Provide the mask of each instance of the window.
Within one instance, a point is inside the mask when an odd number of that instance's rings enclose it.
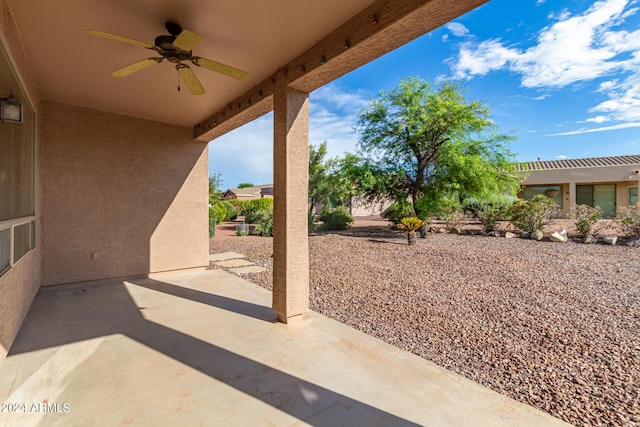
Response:
[[[576,204],[581,205],[587,205],[593,207],[598,206],[602,209],[603,217],[610,218],[615,215],[616,207],[616,184],[601,184],[599,185],[576,185]]]
[[[550,185],[548,186],[529,186],[525,187],[523,196],[524,200],[532,200],[535,196],[540,195],[544,195],[553,199],[556,204],[558,204],[562,209],[563,205],[563,201],[562,188],[560,185]]]
[[[18,82],[0,46],[0,97],[7,97],[11,94],[22,104],[23,112],[23,123],[0,122],[0,276],[8,270],[35,246],[35,153],[34,114],[25,97],[22,93]]]
[[[629,205],[633,206],[634,205],[638,203],[638,187],[633,187],[635,188],[629,188]]]

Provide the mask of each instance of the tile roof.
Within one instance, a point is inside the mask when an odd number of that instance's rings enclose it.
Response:
[[[231,192],[236,195],[242,195],[246,196],[259,195],[265,190],[270,191],[268,190],[273,188],[273,184],[267,184],[265,185],[255,186],[251,187],[237,188],[230,188],[224,192],[226,193]],[[272,195],[272,189],[270,193]]]
[[[624,156],[599,157],[576,159],[570,159],[543,161],[523,162],[518,164],[519,171],[527,171],[546,170],[580,168],[614,166],[633,165],[635,166],[640,165],[640,155],[628,155]]]

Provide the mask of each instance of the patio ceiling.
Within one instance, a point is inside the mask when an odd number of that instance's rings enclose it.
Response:
[[[288,64],[301,68],[294,60],[302,58],[309,61],[307,81],[295,85],[297,77],[289,73],[286,83],[301,90],[310,91],[483,3],[488,0],[348,0],[330,0],[316,1],[282,0],[275,2],[260,0],[228,1],[200,0],[60,0],[52,1],[30,0],[6,0],[12,12],[40,98],[174,124],[197,127],[195,133],[201,140],[208,140],[270,110],[269,102],[256,103],[249,109],[250,99],[278,73],[286,72]],[[132,45],[86,35],[83,30],[94,29],[153,44],[155,37],[167,33],[164,26],[165,21],[175,21],[206,39],[194,49],[194,54],[247,71],[250,75],[249,81],[240,81],[192,65],[207,93],[199,96],[191,95],[185,86],[178,92],[178,73],[172,64],[166,61],[123,78],[111,77],[110,72],[142,59],[157,56],[154,52]],[[322,71],[317,71],[321,51],[339,52],[346,37],[353,37],[353,47],[342,61],[334,61],[338,54],[330,55]],[[249,111],[217,130],[210,130],[236,113],[220,114],[230,105],[240,102]],[[372,17],[380,12],[380,25],[375,17],[372,29]]]
[[[241,95],[280,66],[303,52],[329,32],[370,4],[372,0],[330,0],[316,1],[282,0],[275,2],[260,0],[231,1],[187,0],[60,0],[52,1],[30,0],[7,0],[12,11],[41,97],[67,103],[174,124],[192,126]],[[163,22],[172,20],[203,37],[205,41],[194,49],[194,54],[245,70],[252,76],[249,81],[243,82],[197,67],[192,67],[206,90],[204,95],[193,97],[182,83],[181,92],[177,91],[178,73],[168,61],[122,78],[111,77],[111,72],[138,60],[155,56],[154,52],[132,45],[85,35],[83,29],[96,29],[153,44],[155,37],[167,33]]]

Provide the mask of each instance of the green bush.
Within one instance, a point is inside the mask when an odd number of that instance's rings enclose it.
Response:
[[[510,213],[513,206],[518,200],[515,196],[500,195],[485,199],[469,198],[464,200],[462,206],[464,211],[478,220],[482,224],[484,232],[490,232],[495,230],[498,221],[510,220]]]
[[[322,211],[318,217],[319,220],[323,222],[322,230],[326,231],[333,230],[346,230],[354,220],[347,210],[343,207],[339,207],[334,209]]]
[[[247,222],[253,224],[257,224],[260,217],[260,212],[271,211],[271,216],[273,211],[273,199],[269,198],[261,198],[243,202],[242,210],[244,215]]]
[[[551,219],[557,217],[558,207],[552,199],[544,195],[537,195],[530,201],[522,200],[514,204],[510,213],[512,223],[520,230],[531,233],[537,230],[541,230],[546,223]]]
[[[215,235],[216,228],[217,222],[217,214],[215,209],[213,208],[209,208],[209,238],[213,238]]]
[[[273,236],[273,207],[271,207],[266,209],[258,211],[255,215],[255,219],[254,224],[256,225],[254,229],[254,234],[265,237],[269,237]]]
[[[218,202],[214,204],[213,208],[216,211],[217,223],[220,223],[226,220],[227,211],[225,207],[223,206],[221,202]]]
[[[221,203],[222,204],[226,211],[226,213],[225,217],[227,221],[232,221],[236,219],[238,215],[238,212],[231,202],[230,202],[226,200],[219,203]]]
[[[578,205],[572,209],[572,217],[575,218],[575,225],[579,234],[584,237],[589,236],[597,236],[599,230],[598,229],[599,222],[602,218],[603,211],[599,206],[593,207],[586,205]]]
[[[402,219],[406,217],[411,217],[415,216],[414,210],[411,204],[405,200],[400,201],[396,201],[393,203],[386,209],[382,212],[381,216],[387,219],[395,225],[399,224]]]
[[[620,221],[622,225],[626,230],[627,234],[632,237],[640,238],[640,203],[637,203],[636,205],[619,208],[616,214],[616,218]]]
[[[242,210],[243,202],[242,200],[234,199],[227,199],[228,202],[231,203],[236,210],[238,216],[242,215]]]

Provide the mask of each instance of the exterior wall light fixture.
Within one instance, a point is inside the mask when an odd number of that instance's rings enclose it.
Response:
[[[22,104],[16,99],[12,95],[10,92],[10,96],[5,98],[0,98],[0,119],[4,122],[18,123],[22,123]]]

